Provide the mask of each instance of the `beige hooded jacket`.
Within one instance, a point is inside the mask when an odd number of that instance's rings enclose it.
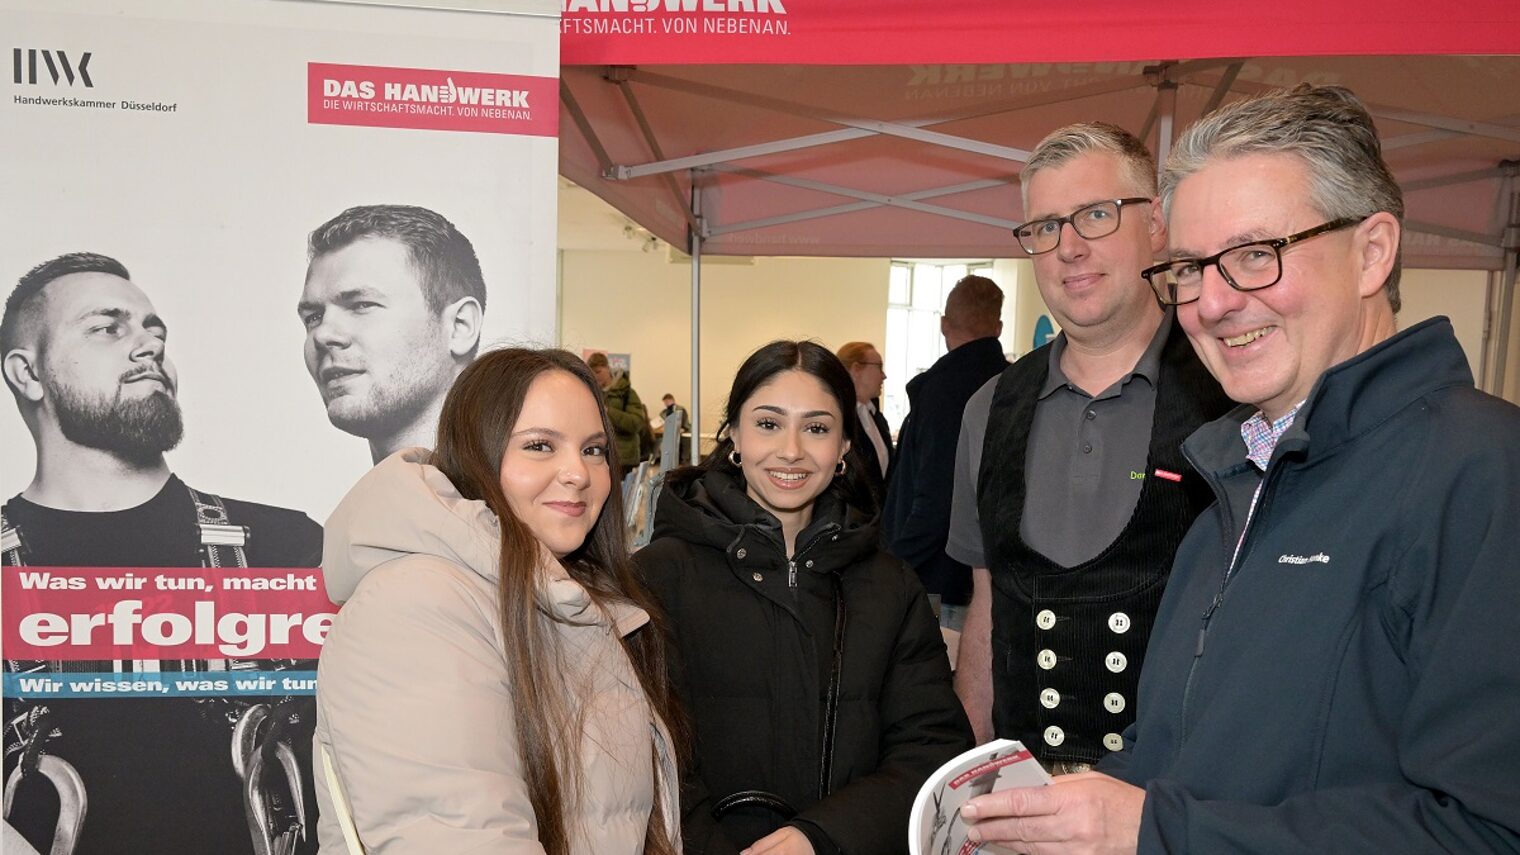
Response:
[[[315,741],[321,853],[331,855],[346,852],[319,753],[326,749],[362,842],[369,855],[542,852],[513,732],[514,697],[503,654],[497,596],[499,542],[497,520],[483,502],[463,499],[440,470],[426,464],[426,449],[409,449],[385,459],[358,482],[327,522],[323,565],[328,596],[342,607],[320,654]],[[612,631],[626,635],[648,622],[647,613],[629,605],[600,608],[546,551],[540,606],[558,619],[553,623],[563,643],[565,680],[584,711],[582,796],[569,807],[572,851],[610,855],[641,852],[657,787],[667,829],[678,829],[676,775],[667,735],[650,710],[628,658]]]

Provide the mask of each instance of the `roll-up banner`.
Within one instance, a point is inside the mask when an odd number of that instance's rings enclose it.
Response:
[[[317,654],[336,612],[320,581],[321,521],[371,463],[401,447],[430,444],[443,394],[478,351],[503,343],[552,344],[556,327],[555,258],[559,4],[556,0],[391,4],[255,0],[124,2],[5,2],[1,169],[0,288],[7,294],[0,344],[11,406],[0,405],[0,495],[3,499],[4,849],[93,853],[312,853],[316,848],[311,752]]]

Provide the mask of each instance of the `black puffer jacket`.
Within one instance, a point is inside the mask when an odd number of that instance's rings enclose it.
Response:
[[[972,745],[971,731],[953,689],[943,639],[917,578],[903,563],[878,549],[876,524],[828,493],[818,499],[812,524],[798,536],[796,554],[788,561],[779,521],[745,496],[741,477],[720,470],[668,486],[658,502],[653,542],[634,557],[648,584],[669,617],[678,658],[673,678],[694,723],[696,759],[683,791],[683,830],[687,853],[733,853],[786,823],[782,817],[759,808],[739,808],[715,823],[711,808],[727,795],[747,789],[776,793],[800,812],[791,823],[808,835],[816,851],[865,855],[906,852],[908,814],[917,789],[935,768]],[[834,662],[837,589],[842,592],[845,620],[831,770],[825,796],[820,793],[826,699]]]

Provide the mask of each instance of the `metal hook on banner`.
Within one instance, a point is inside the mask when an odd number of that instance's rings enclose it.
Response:
[[[299,842],[305,838],[307,825],[304,790],[295,753],[281,727],[279,707],[271,711],[269,704],[255,704],[247,709],[235,724],[232,739],[233,766],[243,781],[243,803],[256,855],[291,855]]]
[[[260,727],[267,718],[270,710],[267,704],[260,703],[248,707],[236,721],[232,732],[231,751],[233,767],[240,780],[246,780],[247,759],[255,751]]]
[[[6,821],[10,819],[16,793],[22,779],[36,772],[48,780],[57,791],[59,813],[48,855],[71,855],[77,844],[88,808],[88,801],[84,782],[73,765],[55,755],[37,754],[34,760],[23,755],[22,762],[15,767],[5,783],[3,811]]]

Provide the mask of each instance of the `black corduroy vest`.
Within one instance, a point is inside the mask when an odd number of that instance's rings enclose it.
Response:
[[[1119,746],[1118,734],[1134,720],[1134,702],[1143,656],[1176,548],[1195,518],[1214,499],[1204,481],[1188,467],[1179,446],[1199,426],[1225,413],[1232,405],[1198,359],[1175,321],[1162,350],[1145,481],[1130,520],[1115,540],[1093,559],[1067,569],[1027,545],[1020,534],[1026,495],[1026,455],[1038,394],[1048,376],[1049,351],[1041,347],[1003,371],[992,400],[978,481],[978,513],[993,590],[992,658],[995,731],[1001,737],[1020,739],[1043,760],[1090,763]]]

